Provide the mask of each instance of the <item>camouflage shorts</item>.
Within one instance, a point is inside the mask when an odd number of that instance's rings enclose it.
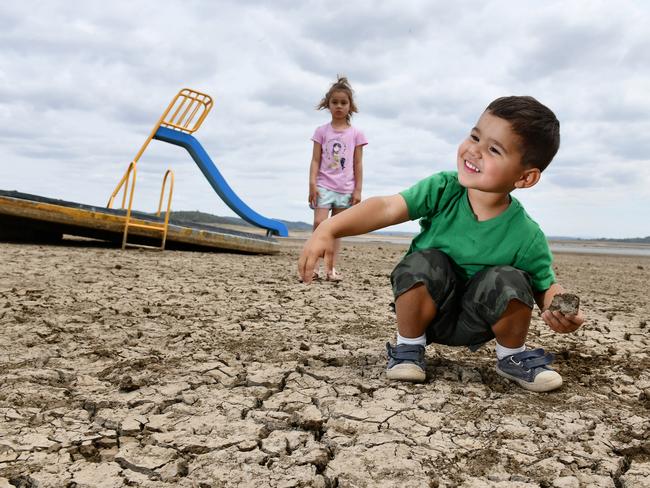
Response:
[[[391,282],[395,299],[419,283],[423,283],[437,306],[437,315],[426,331],[427,343],[433,342],[453,346],[467,346],[474,351],[494,337],[492,327],[502,315],[511,299],[516,299],[532,308],[534,303],[531,280],[528,274],[511,266],[499,266],[485,268],[467,280],[462,279],[454,268],[450,259],[446,254],[434,248],[409,254],[396,266],[391,275]]]

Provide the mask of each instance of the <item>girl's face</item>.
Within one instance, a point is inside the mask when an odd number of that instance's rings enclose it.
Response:
[[[350,100],[347,93],[343,91],[336,91],[332,93],[330,98],[328,107],[332,115],[333,120],[341,121],[346,120],[348,115],[350,112]]]

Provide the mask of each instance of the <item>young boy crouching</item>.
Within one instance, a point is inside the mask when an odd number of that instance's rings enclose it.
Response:
[[[425,346],[432,342],[453,346],[467,346],[473,350],[496,338],[497,373],[532,391],[548,391],[561,387],[562,377],[549,366],[554,356],[541,349],[527,350],[525,343],[535,302],[542,311],[542,319],[553,330],[560,333],[573,332],[583,324],[584,318],[579,309],[574,316],[548,310],[554,296],[564,292],[552,269],[552,256],[545,236],[538,225],[511,194],[514,190],[531,188],[538,183],[543,172],[558,151],[560,139],[559,122],[551,110],[530,96],[501,97],[490,103],[468,135],[458,148],[456,170],[434,174],[396,195],[370,198],[322,223],[306,243],[299,259],[299,273],[304,283],[309,283],[316,263],[323,256],[326,268],[330,268],[337,238],[365,233],[410,220],[420,219],[421,231],[413,240],[407,253],[391,275],[398,329],[396,345],[387,344],[388,358],[387,375],[389,379],[418,382],[425,380]]]

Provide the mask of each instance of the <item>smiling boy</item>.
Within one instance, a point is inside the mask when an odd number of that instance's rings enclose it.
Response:
[[[472,351],[496,338],[497,373],[532,391],[549,391],[561,387],[562,377],[549,366],[554,356],[541,349],[527,349],[525,343],[535,302],[542,311],[542,319],[554,331],[564,333],[575,331],[585,322],[580,310],[575,316],[547,310],[554,296],[565,291],[557,282],[552,267],[552,256],[544,234],[511,193],[534,186],[557,152],[560,140],[559,122],[551,110],[530,96],[501,97],[490,103],[457,151],[457,171],[434,174],[397,195],[370,198],[321,224],[306,243],[299,259],[299,273],[305,284],[310,282],[315,264],[321,256],[329,269],[336,238],[366,233],[410,220],[420,219],[421,231],[413,240],[407,254],[391,274],[398,328],[396,345],[387,344],[388,359],[387,378],[395,380],[420,382],[425,380],[425,346],[432,342],[453,346],[468,346]]]

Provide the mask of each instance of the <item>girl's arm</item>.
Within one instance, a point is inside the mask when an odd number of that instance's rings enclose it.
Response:
[[[309,192],[308,201],[311,206],[316,207],[318,195],[316,184],[317,177],[320,167],[321,160],[322,154],[322,147],[320,143],[314,142],[313,145],[312,160],[311,160],[309,176]]]
[[[408,210],[405,200],[400,194],[390,196],[380,197],[372,197],[324,221],[318,226],[305,244],[299,259],[298,268],[299,274],[303,282],[307,283],[311,281],[315,266],[320,258],[324,258],[326,271],[332,273],[332,260],[335,250],[335,239],[342,237],[362,234],[409,220]]]
[[[354,154],[354,162],[353,166],[355,182],[355,187],[353,191],[351,200],[351,204],[354,205],[358,204],[361,200],[362,191],[363,175],[362,158],[363,160],[363,145],[358,145],[360,146],[355,147]]]

